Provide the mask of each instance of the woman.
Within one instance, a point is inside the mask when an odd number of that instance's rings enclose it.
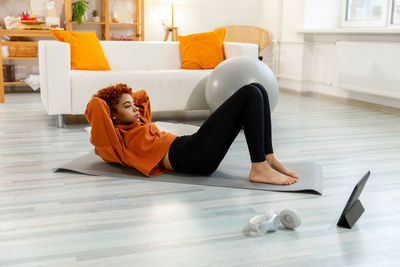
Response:
[[[284,185],[291,184],[297,181],[298,175],[285,167],[282,163],[277,160],[273,153],[271,135],[271,120],[269,104],[268,96],[261,84],[253,83],[242,87],[223,103],[202,125],[197,132],[191,135],[177,136],[173,134],[158,130],[155,124],[151,123],[151,114],[149,98],[144,90],[134,92],[125,84],[119,84],[99,90],[88,103],[85,114],[92,128],[90,141],[95,147],[95,152],[107,162],[115,162],[136,168],[148,177],[172,171],[204,175],[208,175],[215,171],[224,157],[235,138],[243,127],[252,163],[249,179],[254,182]]]

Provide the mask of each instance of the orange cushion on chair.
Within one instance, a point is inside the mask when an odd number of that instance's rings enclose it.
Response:
[[[69,43],[70,45],[71,69],[78,70],[111,70],[105,56],[99,41],[95,33],[93,32],[75,32],[60,30],[52,30],[51,32],[56,40]]]
[[[225,29],[223,28],[210,32],[200,33],[183,36],[179,36],[179,43],[182,60],[182,69],[211,69],[215,68],[218,64],[224,60],[223,44],[225,33]]]

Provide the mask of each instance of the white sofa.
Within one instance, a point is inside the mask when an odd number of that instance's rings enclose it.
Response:
[[[126,83],[135,91],[144,88],[150,97],[152,111],[199,110],[208,109],[204,91],[207,78],[212,70],[182,70],[179,46],[179,42],[166,42],[150,41],[138,42],[104,41],[100,42],[107,60],[112,70],[108,71],[93,71],[71,70],[70,63],[70,44],[56,41],[39,41],[39,63],[41,99],[46,111],[50,115],[58,115],[58,127],[63,127],[62,114],[84,114],[86,106],[92,95],[102,88],[117,83]],[[236,43],[224,43],[225,57],[246,56],[258,57],[258,48],[256,44]]]

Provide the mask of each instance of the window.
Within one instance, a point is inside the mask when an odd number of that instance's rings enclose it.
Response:
[[[383,6],[382,0],[348,0],[347,10],[346,15],[346,20],[349,21],[378,21],[382,19],[382,4]]]
[[[366,27],[383,26],[400,25],[400,0],[343,0],[342,25],[344,27]]]
[[[392,11],[391,16],[392,16],[391,20],[391,24],[395,24],[400,25],[400,0],[393,0]]]

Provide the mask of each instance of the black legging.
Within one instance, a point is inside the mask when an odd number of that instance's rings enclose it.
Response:
[[[261,162],[265,160],[265,155],[273,153],[271,131],[271,119],[269,102],[267,93],[263,86],[257,83],[252,83],[242,87],[224,102],[202,125],[195,134],[177,137],[171,145],[169,152],[169,159],[174,171],[195,174],[210,174],[216,170],[228,151],[231,145],[243,126],[246,140],[252,162]]]

